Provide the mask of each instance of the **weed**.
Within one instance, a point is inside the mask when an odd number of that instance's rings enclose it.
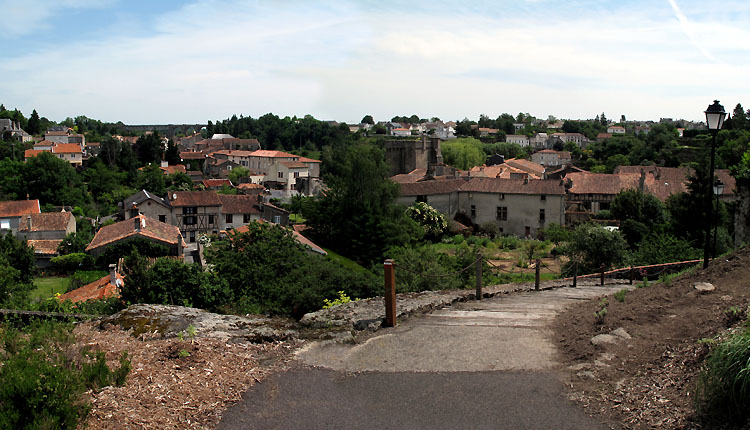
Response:
[[[599,302],[599,310],[595,312],[594,311],[595,321],[596,324],[603,324],[605,318],[607,314],[607,307],[609,302],[607,297],[603,297]]]
[[[745,329],[715,347],[706,361],[706,366],[699,379],[696,394],[696,408],[704,417],[724,423],[741,425],[746,424],[750,418],[750,362],[750,329]]]
[[[747,317],[746,311],[737,306],[733,306],[725,310],[724,315],[725,323],[728,328],[743,320]]]
[[[625,297],[628,291],[627,289],[623,289],[619,291],[615,293],[614,292],[614,297],[618,302],[622,303],[625,301]]]
[[[352,300],[348,295],[347,296],[343,290],[337,292],[339,297],[333,300],[324,299],[324,304],[323,308],[328,309],[332,307],[337,305],[351,302]],[[353,299],[356,301],[357,299]]]
[[[189,357],[190,355],[190,353],[184,349],[181,349],[178,353],[178,357],[183,358]]]

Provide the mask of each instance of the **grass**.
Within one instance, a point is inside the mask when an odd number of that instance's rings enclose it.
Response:
[[[328,248],[323,248],[328,254],[328,258],[332,261],[336,262],[346,268],[354,271],[365,272],[369,272],[368,270],[354,261],[346,257],[336,253]]]
[[[43,278],[35,278],[33,282],[36,288],[30,292],[30,296],[32,300],[41,299],[41,300],[52,297],[57,293],[62,294],[66,292],[71,280],[66,277],[45,277]]]
[[[301,214],[291,213],[289,216],[289,221],[292,223],[299,224],[303,224],[307,221],[306,220]]]

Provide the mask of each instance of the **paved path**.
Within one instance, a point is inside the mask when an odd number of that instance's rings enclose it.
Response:
[[[598,429],[606,428],[566,400],[563,387],[556,377],[555,347],[546,325],[558,312],[571,303],[613,293],[625,287],[625,286],[565,288],[500,296],[487,300],[466,302],[401,322],[398,327],[379,331],[363,342],[353,345],[313,343],[298,353],[299,360],[306,365],[320,367],[314,369],[303,366],[295,370],[274,376],[250,390],[241,403],[225,413],[219,429],[286,428],[404,428],[452,429],[457,428],[545,428]]]

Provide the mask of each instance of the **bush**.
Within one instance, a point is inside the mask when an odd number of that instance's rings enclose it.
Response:
[[[86,271],[92,269],[94,266],[94,259],[90,255],[83,253],[73,253],[51,258],[51,262],[54,270],[60,274],[69,274],[78,271]]]
[[[3,382],[0,386],[0,428],[17,429],[57,428],[64,429],[75,429],[87,414],[90,408],[81,397],[86,388],[97,390],[109,384],[123,384],[131,366],[126,355],[121,357],[119,368],[112,372],[106,364],[103,353],[95,352],[90,355],[80,355],[71,350],[72,339],[72,325],[52,322],[36,322],[21,331],[5,324],[0,327],[0,378]]]
[[[460,234],[457,234],[453,236],[452,241],[453,244],[458,245],[462,244],[465,240],[464,236]]]
[[[696,394],[696,405],[699,412],[707,419],[735,425],[746,425],[750,417],[750,329],[746,328],[715,347],[706,361],[706,367],[699,379]]]
[[[424,229],[424,237],[427,239],[439,239],[447,229],[448,225],[444,215],[426,203],[422,202],[417,202],[405,210],[406,215],[418,223]]]
[[[499,228],[496,223],[492,222],[486,222],[479,226],[479,231],[487,235],[491,238],[494,238],[498,236],[500,232],[499,233]]]
[[[108,272],[104,271],[92,270],[94,271],[86,270],[76,270],[70,278],[70,283],[67,291],[71,291],[81,287],[102,278],[103,277],[108,275]]]
[[[622,303],[625,301],[625,297],[628,291],[627,289],[623,289],[619,291],[615,293],[614,292],[614,296],[615,300],[621,303]]]
[[[170,255],[170,250],[166,246],[155,243],[149,240],[138,237],[123,242],[119,242],[109,246],[101,255],[96,258],[96,268],[107,269],[110,264],[115,264],[121,258],[129,257],[134,251],[139,255],[151,258],[156,258]]]

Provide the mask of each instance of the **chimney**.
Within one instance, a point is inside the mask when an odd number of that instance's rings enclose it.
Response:
[[[168,161],[162,160],[161,163],[160,167],[168,167]]]
[[[134,222],[134,231],[136,232],[140,232],[142,227],[141,221],[141,217],[139,216],[137,216],[133,218]]]
[[[27,217],[27,230],[30,232],[32,229],[32,223],[31,214],[28,214]]]
[[[140,213],[139,209],[136,203],[134,201],[130,210],[130,215],[133,219],[134,218],[141,214]]]
[[[117,264],[110,264],[109,267],[110,279],[110,283],[114,285],[117,285],[116,280],[117,282]]]
[[[524,178],[524,182],[523,180],[524,185],[528,184],[529,182],[529,178],[527,174]]]

